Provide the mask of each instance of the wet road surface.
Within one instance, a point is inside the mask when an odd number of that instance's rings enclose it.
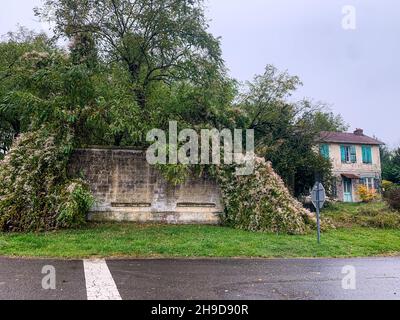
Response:
[[[107,300],[148,300],[152,299],[165,300],[190,300],[194,299],[243,300],[251,299],[271,300],[382,299],[400,299],[400,258],[342,259],[281,259],[273,260],[251,259],[141,260],[78,260],[74,261],[52,260],[35,260],[0,258],[0,299],[13,300],[27,299],[40,300]],[[54,280],[55,289],[43,289],[44,276],[47,284]],[[48,278],[54,275],[48,270],[54,270],[56,278]]]

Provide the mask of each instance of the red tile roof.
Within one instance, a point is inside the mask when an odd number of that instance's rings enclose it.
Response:
[[[383,145],[386,144],[374,138],[372,138],[363,134],[348,133],[338,132],[329,132],[325,131],[320,133],[320,135],[319,140],[323,142],[334,143],[358,144],[371,145]]]

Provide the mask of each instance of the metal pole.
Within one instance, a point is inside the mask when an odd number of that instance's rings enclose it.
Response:
[[[316,200],[317,204],[316,208],[317,218],[317,236],[318,244],[320,244],[320,180],[318,175],[317,182],[317,186],[318,184],[317,191]]]

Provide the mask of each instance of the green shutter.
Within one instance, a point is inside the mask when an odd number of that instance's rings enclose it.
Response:
[[[355,146],[351,146],[350,151],[351,157],[351,161],[352,163],[356,163],[357,161],[356,151],[356,147]]]
[[[372,164],[372,148],[369,146],[364,146],[362,147],[363,163],[368,164]]]
[[[341,146],[340,149],[341,147],[341,159],[342,163],[346,163],[346,150],[345,146]]]
[[[329,151],[329,145],[325,144],[321,144],[323,145],[320,145],[320,153],[324,158],[329,159],[330,154]]]

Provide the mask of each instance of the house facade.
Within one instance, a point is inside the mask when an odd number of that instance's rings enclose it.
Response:
[[[360,184],[364,185],[370,190],[372,189],[379,190],[381,182],[381,163],[379,146],[385,143],[365,135],[362,129],[357,129],[352,133],[330,132],[321,132],[319,142],[319,148],[321,155],[331,160],[333,167],[332,172],[334,176],[332,195],[340,201],[347,202],[360,202],[357,191]]]

